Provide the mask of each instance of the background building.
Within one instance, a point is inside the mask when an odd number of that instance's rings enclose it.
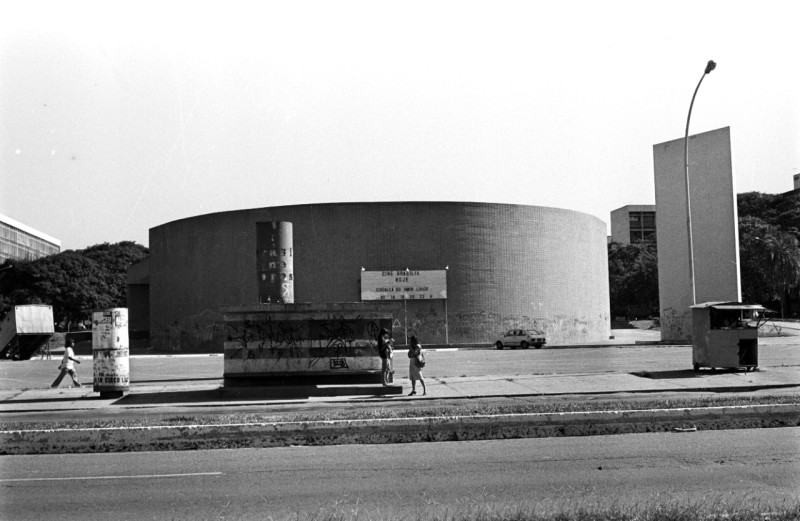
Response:
[[[0,264],[8,259],[15,260],[31,260],[50,255],[60,253],[61,244],[59,240],[12,219],[0,213]]]
[[[656,209],[655,205],[627,205],[611,212],[611,240],[618,243],[628,245],[642,242],[651,243],[656,243]]]
[[[394,317],[394,336],[402,339],[405,333],[417,334],[425,344],[491,342],[505,329],[535,327],[546,331],[549,345],[606,340],[610,332],[606,224],[595,217],[570,210],[519,205],[447,202],[398,202],[394,203],[340,203],[271,207],[203,215],[163,224],[150,230],[149,257],[128,271],[136,301],[129,302],[131,321],[149,329],[151,345],[164,350],[221,349],[226,335],[219,306],[227,305],[259,304],[256,234],[257,222],[289,221],[293,228],[294,303],[360,302],[361,270],[447,270],[447,300],[405,300],[402,315]]]

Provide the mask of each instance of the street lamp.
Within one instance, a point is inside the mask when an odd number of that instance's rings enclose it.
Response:
[[[692,110],[696,95],[705,76],[716,68],[716,64],[713,60],[709,60],[693,94],[691,101],[687,118],[684,143],[684,168],[686,189],[687,209],[687,226],[689,250],[689,257],[690,275],[692,290],[692,305],[696,304],[696,294],[695,273],[693,257],[693,246],[692,231],[691,208],[689,178],[688,147],[689,126]]]

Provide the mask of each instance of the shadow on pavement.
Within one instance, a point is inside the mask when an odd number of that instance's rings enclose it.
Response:
[[[172,403],[203,403],[224,401],[220,393],[220,389],[211,389],[209,390],[196,390],[149,392],[128,394],[114,402],[114,405],[120,405],[124,406],[139,405],[167,404]]]
[[[179,403],[206,403],[240,401],[261,401],[294,399],[301,400],[307,400],[312,397],[356,396],[371,396],[402,395],[402,386],[372,386],[293,386],[289,387],[263,386],[258,387],[238,386],[226,388],[222,387],[214,389],[148,392],[138,392],[129,394],[115,401],[114,405],[128,406]]]
[[[168,384],[176,382],[213,381],[215,380],[220,381],[223,379],[219,377],[188,377],[186,378],[167,378],[163,379],[141,380],[131,380],[130,384]]]
[[[40,398],[18,399],[13,400],[13,404],[38,403],[66,403],[80,401],[95,401],[106,400],[98,396],[89,396],[81,395],[83,396],[63,397],[46,397]]]
[[[717,375],[744,374],[751,372],[745,369],[733,368],[713,368],[711,369],[705,368],[697,371],[690,369],[663,371],[650,371],[632,372],[630,374],[635,376],[657,380],[681,379],[694,378],[702,378]],[[757,368],[755,371],[759,371]]]
[[[653,372],[646,371],[636,372],[629,373],[634,376],[658,380],[667,379],[675,379],[698,378],[714,373],[709,372],[699,373],[691,369],[684,370],[657,371]],[[730,372],[738,372],[736,371],[718,371],[719,374]]]

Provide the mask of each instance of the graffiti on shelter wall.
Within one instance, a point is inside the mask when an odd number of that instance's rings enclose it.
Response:
[[[282,370],[287,371],[303,371],[356,369],[364,367],[364,363],[371,367],[379,364],[375,338],[381,327],[391,327],[390,319],[367,319],[360,315],[352,316],[329,314],[324,317],[312,316],[294,316],[290,318],[276,318],[263,315],[226,320],[225,364],[227,368],[236,366],[236,370],[252,372]]]

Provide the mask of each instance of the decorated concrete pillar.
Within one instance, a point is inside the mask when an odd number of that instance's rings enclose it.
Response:
[[[121,397],[124,392],[129,390],[129,353],[128,308],[114,308],[101,311],[94,311],[92,317],[93,378],[93,390],[100,393],[101,397]]]
[[[257,262],[259,297],[259,303],[274,303],[287,304],[294,303],[293,243],[293,228],[291,222],[279,221],[257,222]]]

